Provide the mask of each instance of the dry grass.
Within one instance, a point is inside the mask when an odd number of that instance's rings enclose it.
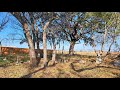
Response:
[[[58,58],[61,58],[66,60],[69,59],[69,62],[63,63],[59,63],[54,66],[48,66],[48,67],[44,69],[40,69],[40,66],[31,70],[32,69],[28,68],[28,65],[24,63],[19,65],[16,65],[14,64],[7,67],[0,67],[0,78],[20,78],[24,76],[26,76],[26,78],[119,78],[120,76],[120,72],[119,67],[116,67],[109,63],[113,62],[112,61],[112,60],[107,58],[102,64],[98,65],[95,64],[95,57],[91,56],[83,55],[76,55],[69,57],[71,56],[65,55],[58,55],[57,59]],[[81,63],[78,61],[82,60],[86,61],[85,63]],[[42,64],[42,61],[41,62]]]

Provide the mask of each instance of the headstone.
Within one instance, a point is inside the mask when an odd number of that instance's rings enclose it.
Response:
[[[37,57],[40,57],[40,53],[38,53]]]
[[[99,64],[102,62],[101,55],[99,54],[97,54],[96,63]]]
[[[4,61],[7,60],[6,57],[3,59]]]

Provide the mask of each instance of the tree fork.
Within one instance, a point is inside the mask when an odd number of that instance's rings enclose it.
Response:
[[[73,41],[71,42],[70,42],[69,55],[73,55],[74,54],[74,50],[75,42]]]

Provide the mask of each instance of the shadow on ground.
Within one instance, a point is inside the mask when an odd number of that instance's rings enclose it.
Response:
[[[21,77],[19,78],[31,78],[32,76],[32,74],[34,74],[42,70],[45,70],[46,68],[55,66],[55,64],[53,65],[51,65],[47,67],[41,68],[39,68],[39,69],[32,72],[28,74]]]
[[[77,72],[82,72],[86,70],[90,70],[98,68],[108,68],[113,69],[120,70],[119,68],[115,68],[108,66],[96,66],[87,68],[81,69],[76,70],[72,62],[70,65],[73,70]]]

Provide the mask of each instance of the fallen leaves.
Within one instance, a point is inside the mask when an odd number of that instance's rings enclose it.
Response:
[[[84,59],[77,59],[77,62],[76,59],[73,59],[68,62],[64,63],[58,63],[54,66],[50,67],[48,66],[47,68],[39,70],[40,67],[37,67],[32,70],[33,69],[28,68],[28,64],[24,63],[22,63],[18,65],[13,64],[13,65],[8,66],[4,68],[5,67],[0,67],[0,78],[20,78],[25,75],[28,75],[28,78],[115,78],[115,77],[119,78],[120,76],[120,72],[119,67],[115,67],[112,65],[108,63],[97,65],[95,65],[95,62],[91,62],[93,61],[86,59],[88,60]],[[71,64],[73,65],[71,68]],[[51,64],[53,63],[51,62],[50,62]],[[33,72],[35,73],[32,73]]]

